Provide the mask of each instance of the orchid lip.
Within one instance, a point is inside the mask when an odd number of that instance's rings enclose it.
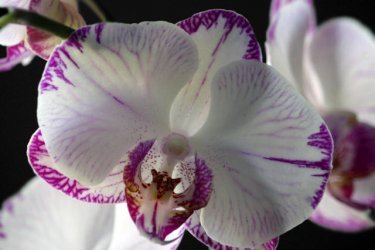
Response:
[[[175,134],[171,134],[161,139],[154,141],[148,141],[141,143],[132,150],[129,154],[129,165],[125,167],[124,178],[127,204],[132,218],[134,222],[142,233],[149,238],[154,238],[161,242],[169,241],[168,235],[177,229],[189,218],[193,211],[202,208],[207,204],[212,188],[208,185],[208,191],[200,192],[200,187],[212,182],[212,175],[210,169],[206,166],[204,161],[200,160],[196,155],[190,155],[191,151],[187,139],[181,135]]]

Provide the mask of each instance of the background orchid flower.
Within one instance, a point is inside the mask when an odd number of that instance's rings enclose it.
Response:
[[[7,46],[7,56],[0,59],[0,71],[4,71],[12,69],[15,66],[20,63],[25,65],[29,63],[35,55],[36,55],[44,59],[47,59],[55,46],[61,42],[61,38],[41,30],[27,26],[15,24],[8,24],[5,28],[0,30],[0,45]],[[0,7],[15,8],[19,8],[29,10],[35,12],[73,28],[77,28],[84,25],[85,23],[78,11],[78,7],[77,0],[0,0]]]
[[[29,160],[36,173],[56,188],[73,197],[84,201],[102,203],[126,202],[131,218],[140,231],[149,238],[160,241],[171,240],[170,232],[182,232],[186,228],[201,241],[216,249],[229,248],[250,248],[273,249],[277,243],[276,237],[307,219],[321,198],[331,165],[331,137],[322,119],[276,71],[259,61],[261,57],[259,46],[248,20],[234,12],[222,10],[210,10],[195,15],[175,25],[164,22],[146,22],[138,24],[123,24],[111,23],[88,26],[80,29],[55,49],[48,62],[39,86],[38,117],[40,128],[31,139],[28,150]]]
[[[175,249],[180,241],[180,238],[175,242],[164,245],[157,244],[141,236],[135,226],[131,224],[131,219],[127,211],[125,204],[111,205],[102,205],[85,203],[72,199],[51,187],[39,178],[35,177],[25,185],[20,192],[7,200],[3,205],[0,214],[0,248],[9,250],[16,249],[28,250],[37,249],[60,249],[83,250],[117,250],[130,249],[136,247],[136,249],[154,249],[158,250],[167,249]]]
[[[267,42],[268,62],[277,69],[312,103],[318,108],[328,125],[332,134],[335,145],[333,165],[333,172],[329,179],[326,191],[321,202],[311,218],[315,223],[334,230],[353,232],[367,229],[375,225],[373,214],[375,206],[375,86],[375,47],[374,34],[356,20],[349,18],[336,18],[324,23],[317,28],[312,1],[289,1],[273,0],[271,8],[271,21],[267,35]]]

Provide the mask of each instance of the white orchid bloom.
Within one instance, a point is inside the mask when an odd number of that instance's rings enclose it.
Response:
[[[0,71],[6,71],[11,69],[20,63],[27,65],[35,55],[47,60],[54,47],[62,41],[62,39],[51,34],[28,26],[15,24],[10,24],[0,30],[0,45],[7,46],[7,56],[0,59]],[[77,28],[84,25],[85,23],[78,11],[78,4],[77,0],[0,0],[0,7],[13,8],[19,8],[29,10],[40,14],[73,28]]]
[[[272,68],[260,62],[260,50],[251,27],[246,19],[234,12],[222,10],[210,10],[195,15],[175,25],[164,22],[146,22],[138,24],[107,23],[83,27],[57,47],[49,59],[39,86],[38,117],[40,128],[31,139],[28,151],[30,162],[36,173],[56,188],[73,197],[84,201],[102,203],[126,202],[133,222],[148,238],[160,241],[174,240],[170,233],[181,232],[186,228],[201,241],[216,249],[230,248],[241,249],[274,249],[278,241],[273,239],[307,219],[320,201],[331,167],[332,140],[327,127],[317,112]]]
[[[320,27],[316,27],[315,12],[311,0],[295,0],[289,1],[273,0],[271,10],[271,21],[267,35],[267,61],[276,68],[313,104],[318,108],[329,127],[335,143],[333,170],[322,201],[311,218],[314,222],[330,229],[348,232],[360,231],[375,226],[374,218],[375,200],[375,70],[375,43],[374,36],[370,30],[352,18],[336,18],[323,23]]]

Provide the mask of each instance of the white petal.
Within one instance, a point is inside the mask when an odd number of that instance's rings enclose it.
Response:
[[[304,48],[306,36],[315,24],[315,15],[313,7],[304,1],[294,1],[279,10],[277,15],[275,16],[268,29],[266,46],[267,52],[267,62],[275,68],[291,83],[302,93],[307,86],[304,85],[303,70]]]
[[[16,45],[20,43],[24,40],[26,31],[26,27],[22,25],[14,24],[10,24],[0,30],[0,45],[5,46],[12,46]]]
[[[131,147],[140,141],[154,138],[168,127],[169,108],[174,97],[181,88],[191,77],[196,68],[197,54],[195,46],[187,34],[171,24],[160,22],[126,25],[128,24],[99,24],[82,28],[56,49],[49,61],[39,86],[38,113],[38,121],[49,153],[55,163],[53,167],[65,175],[84,184],[98,184],[105,178]]]
[[[214,190],[207,206],[202,209],[201,222],[208,236],[223,244],[240,247],[256,247],[276,237],[297,225],[308,217],[320,200],[331,166],[332,142],[328,129],[316,111],[311,108],[290,84],[286,82],[277,72],[267,65],[254,61],[239,61],[221,69],[213,81],[211,109],[207,122],[192,141],[197,151],[214,173]]]
[[[187,136],[194,134],[203,124],[206,120],[209,108],[210,92],[210,87],[212,79],[217,70],[231,62],[242,59],[254,59],[261,60],[261,54],[260,47],[256,39],[252,28],[246,19],[242,16],[234,12],[225,10],[210,10],[196,14],[189,18],[177,24],[189,34],[197,45],[199,56],[199,67],[193,79],[181,90],[173,104],[170,117],[171,127],[173,131],[183,134]]]
[[[309,79],[315,79],[316,83],[321,86],[323,96],[322,105],[329,109],[334,109],[349,110],[358,113],[360,120],[375,125],[375,100],[374,96],[375,90],[375,44],[374,35],[368,29],[358,22],[353,19],[347,18],[337,18],[323,24],[316,32],[311,42],[308,55],[311,65],[309,72]]]
[[[57,191],[50,187],[38,178],[34,178],[22,189],[20,193],[7,200],[3,205],[0,220],[1,225],[0,230],[0,248],[12,250],[15,249],[30,250],[39,249],[47,249],[56,250],[61,249],[84,250],[98,250],[107,249],[111,241],[111,236],[114,223],[114,206],[109,205],[107,206],[84,203],[73,199]]]
[[[328,190],[324,194],[322,200],[314,212],[310,219],[315,223],[327,228],[338,231],[347,232],[356,232],[371,228],[375,226],[375,222],[370,219],[368,210],[362,210],[356,209],[345,204],[339,201],[332,196]]]
[[[229,250],[274,250],[277,248],[279,240],[280,239],[276,238],[270,241],[263,244],[259,247],[255,249],[245,248],[239,248],[233,247],[226,245],[221,244],[218,242],[209,237],[206,233],[200,222],[200,215],[199,211],[195,211],[192,215],[186,223],[185,222],[186,227],[190,233],[200,241],[206,245],[211,249],[218,250],[224,250],[222,249]]]
[[[54,163],[47,150],[40,130],[37,130],[32,137],[28,146],[28,154],[29,162],[35,173],[43,179],[49,184],[55,188],[74,198],[87,202],[100,203],[119,203],[125,201],[125,185],[123,179],[124,168],[127,164],[127,160],[120,161],[106,178],[100,185],[89,187],[82,185],[77,180],[70,179],[53,168]]]
[[[272,21],[284,7],[288,6],[288,5],[298,1],[302,1],[307,3],[310,5],[314,4],[313,3],[313,0],[272,0],[271,4],[270,13],[270,20]]]

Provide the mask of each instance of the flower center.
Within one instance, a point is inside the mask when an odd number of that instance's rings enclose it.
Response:
[[[129,163],[124,170],[125,194],[128,207],[131,217],[141,232],[145,233],[149,237],[158,239],[162,241],[170,240],[171,233],[180,227],[189,217],[196,210],[206,206],[212,190],[212,173],[203,160],[199,159],[197,154],[193,155],[187,139],[183,136],[178,134],[173,133],[165,137],[155,141],[150,141],[142,142],[129,153]]]

